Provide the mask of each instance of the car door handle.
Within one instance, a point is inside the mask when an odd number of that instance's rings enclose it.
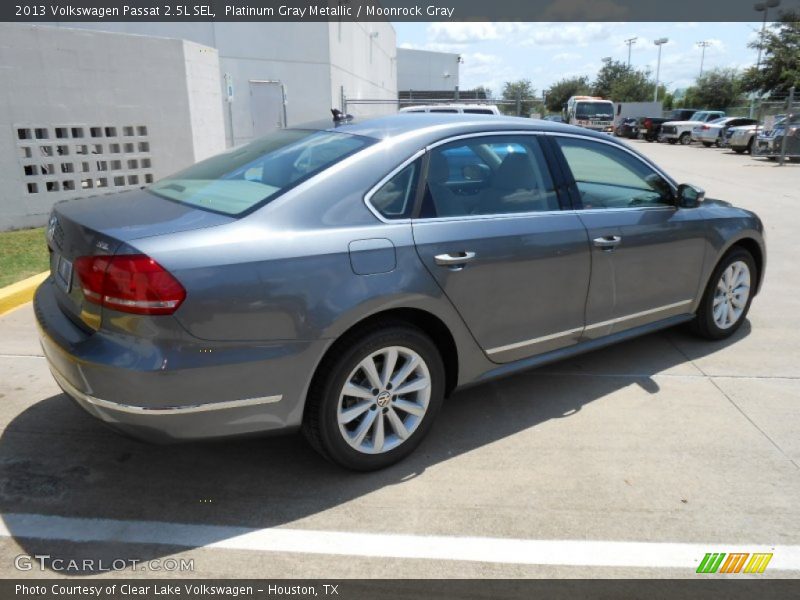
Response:
[[[622,237],[617,235],[611,235],[595,238],[593,241],[594,246],[600,248],[604,250],[612,250],[616,248],[622,241]]]
[[[464,252],[441,254],[434,257],[436,264],[440,266],[446,266],[450,267],[463,265],[475,259],[477,253],[473,252],[465,251]]]

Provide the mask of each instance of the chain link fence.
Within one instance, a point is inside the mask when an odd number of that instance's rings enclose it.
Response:
[[[445,93],[439,92],[400,92],[398,99],[364,98],[351,98],[342,93],[341,98],[341,108],[342,112],[357,118],[364,118],[381,114],[396,112],[403,108],[417,106],[446,105],[458,104],[469,105],[493,105],[498,107],[502,113],[511,116],[529,117],[534,116],[539,117],[548,114],[540,97],[519,97],[512,99],[489,97],[480,92],[469,91]]]

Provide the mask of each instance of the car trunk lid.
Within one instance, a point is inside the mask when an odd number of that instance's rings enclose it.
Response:
[[[81,256],[112,255],[124,248],[126,243],[138,239],[221,225],[232,222],[235,218],[187,206],[161,198],[143,190],[135,190],[113,195],[78,199],[60,203],[54,206],[47,229],[47,241],[50,252],[50,270],[58,289],[57,298],[60,307],[73,321],[82,323],[95,330],[100,328],[102,310],[99,305],[87,301],[74,268],[75,260]]]

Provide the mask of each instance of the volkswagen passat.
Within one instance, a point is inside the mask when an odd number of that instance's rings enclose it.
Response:
[[[380,468],[407,456],[426,435],[445,397],[456,389],[688,321],[697,333],[712,340],[728,337],[741,325],[764,276],[765,258],[762,225],[755,214],[705,197],[701,189],[678,183],[646,158],[607,135],[546,121],[472,115],[402,115],[335,127],[287,129],[205,161],[141,190],[59,203],[52,211],[48,231],[52,276],[38,289],[34,304],[44,350],[57,383],[88,412],[126,433],[153,440],[184,440],[302,429],[315,448],[337,464],[360,470]]]

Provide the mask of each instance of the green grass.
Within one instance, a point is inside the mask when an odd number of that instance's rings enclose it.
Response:
[[[45,237],[44,228],[4,232],[0,232],[0,287],[6,286],[49,269],[49,259]]]

